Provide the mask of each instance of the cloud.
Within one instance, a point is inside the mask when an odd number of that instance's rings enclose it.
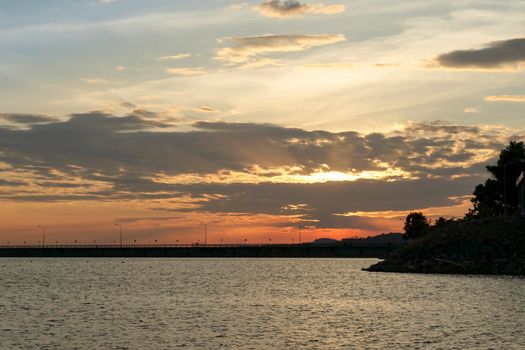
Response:
[[[180,54],[170,55],[160,56],[157,60],[164,61],[178,60],[191,57],[191,54],[179,53]]]
[[[355,65],[347,63],[337,62],[330,62],[328,63],[319,63],[305,64],[302,66],[306,68],[319,69],[334,69],[338,70],[353,69],[355,68]]]
[[[124,101],[121,104],[122,107],[129,109],[136,109],[137,107],[136,105],[130,102]]]
[[[238,3],[233,3],[227,6],[225,10],[234,11],[240,10],[244,8],[248,5],[246,2],[240,2]]]
[[[49,188],[61,188],[65,189],[72,188],[85,188],[87,184],[83,183],[77,183],[61,182],[43,181],[41,182],[37,182],[38,185],[42,187]]]
[[[41,124],[31,124],[24,131],[0,126],[0,157],[2,185],[10,190],[0,191],[0,199],[11,201],[45,202],[62,201],[142,201],[167,211],[178,211],[253,215],[266,214],[282,216],[299,215],[320,227],[370,226],[368,219],[340,216],[344,213],[362,211],[407,210],[456,204],[456,197],[470,194],[474,186],[485,178],[485,165],[494,161],[500,150],[511,138],[521,140],[525,138],[523,131],[502,129],[494,126],[465,126],[442,123],[411,123],[394,132],[361,134],[353,131],[331,132],[320,130],[311,131],[268,124],[212,122],[201,121],[177,131],[172,124],[164,122],[160,114],[148,111],[135,110],[123,116],[99,112],[72,114],[69,119]],[[31,184],[29,192],[24,186],[26,182]],[[155,201],[164,201],[161,207]]]
[[[226,40],[234,44],[229,47],[223,47],[217,50],[216,55],[216,59],[223,60],[234,64],[245,63],[254,59],[261,59],[261,55],[276,53],[303,51],[315,47],[333,44],[345,41],[345,36],[341,34],[326,34],[308,35],[304,34],[286,35],[277,35],[270,34],[254,36],[236,37],[221,39],[221,41]]]
[[[170,74],[174,75],[191,76],[198,75],[202,75],[206,73],[205,69],[202,67],[191,68],[189,67],[183,67],[181,68],[167,68],[166,71]]]
[[[183,217],[179,216],[169,216],[167,217],[135,217],[117,218],[116,217],[115,222],[120,223],[132,223],[136,222],[153,221],[167,221],[180,219]]]
[[[479,112],[476,108],[472,107],[468,107],[464,109],[464,113],[477,113]]]
[[[86,128],[86,130],[105,132],[113,132],[117,133],[122,132],[139,131],[154,128],[167,128],[171,126],[171,124],[166,123],[153,120],[148,120],[139,115],[140,110],[126,116],[118,117],[102,112],[96,112],[72,114],[70,119],[66,122],[58,122],[51,124],[51,130],[56,128],[57,133],[68,131],[68,129],[72,131],[78,131],[79,128]],[[41,128],[45,128],[43,125]]]
[[[117,71],[122,71],[126,70],[126,67],[125,67],[121,65],[117,65],[114,69]]]
[[[341,4],[330,5],[302,3],[296,0],[268,0],[253,8],[264,16],[283,19],[283,18],[300,17],[306,14],[320,14],[329,15],[344,12],[345,6]]]
[[[232,173],[237,176],[236,172],[253,175],[251,180],[268,181],[275,177],[282,181],[295,181],[317,172],[335,172],[359,174],[356,178],[367,177],[367,172],[384,172],[389,168],[401,170],[389,175],[391,179],[410,177],[446,176],[476,172],[483,163],[495,156],[511,135],[510,131],[489,127],[464,126],[435,123],[422,124],[414,123],[391,134],[373,133],[363,135],[352,131],[336,133],[324,131],[311,131],[268,124],[211,122],[202,121],[195,123],[190,131],[172,131],[173,124],[161,121],[161,115],[150,111],[136,110],[124,116],[117,116],[101,112],[95,112],[74,114],[67,120],[29,126],[29,130],[13,130],[0,127],[0,160],[17,167],[47,164],[49,168],[68,173],[71,164],[111,177],[121,167],[136,175],[151,177],[163,172],[167,177],[194,174],[200,176]],[[316,178],[304,179],[315,182]]]
[[[84,78],[80,80],[83,82],[92,85],[96,85],[105,84],[109,83],[109,81],[101,78]]]
[[[198,112],[209,113],[216,113],[220,111],[218,110],[208,106],[201,106],[201,107],[194,109],[194,110]]]
[[[275,67],[282,66],[282,60],[263,57],[259,57],[257,58],[253,58],[246,63],[243,64],[239,66],[242,69],[253,69],[272,66]]]
[[[4,120],[18,124],[36,124],[47,123],[56,121],[56,119],[54,118],[43,115],[35,114],[8,113],[0,113],[0,118],[3,118]]]
[[[509,67],[517,68],[520,64],[525,62],[525,38],[517,38],[508,40],[493,42],[480,49],[458,50],[440,55],[436,58],[437,63],[443,67],[475,69],[497,69]]]
[[[28,184],[25,182],[19,181],[15,181],[0,179],[0,187],[7,186],[25,186]]]
[[[520,102],[525,103],[525,95],[494,95],[492,96],[487,96],[486,95],[485,100],[489,102]]]
[[[393,182],[380,182],[372,180],[360,180],[353,182],[334,182],[311,184],[265,183],[257,184],[203,184],[189,185],[179,189],[202,199],[198,204],[198,210],[211,213],[287,215],[301,215],[304,219],[313,221],[315,226],[337,228],[355,226],[357,218],[339,216],[348,212],[362,211],[365,218],[367,212],[394,210],[399,211],[408,211],[415,208],[425,208],[437,206],[452,206],[458,204],[458,195],[469,195],[474,187],[483,178],[477,177],[454,179],[430,179],[404,180]],[[182,212],[196,210],[192,209],[175,210]],[[418,195],[406,195],[409,193],[417,193]],[[369,226],[368,221],[363,227]]]

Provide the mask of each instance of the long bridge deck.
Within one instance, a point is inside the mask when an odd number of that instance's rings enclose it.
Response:
[[[328,245],[296,244],[167,244],[147,244],[143,245],[135,244],[117,245],[90,244],[92,245],[6,245],[0,246],[0,257],[262,257],[289,257],[346,258],[384,258],[397,248],[392,246],[360,246]]]

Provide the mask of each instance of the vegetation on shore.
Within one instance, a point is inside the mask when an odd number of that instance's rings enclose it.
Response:
[[[432,224],[421,212],[410,213],[406,218],[404,239],[409,240],[409,244],[397,251],[389,258],[366,269],[366,271],[465,274],[484,274],[525,275],[525,217],[519,217],[518,193],[514,182],[525,167],[525,148],[523,142],[511,142],[501,153],[496,165],[486,167],[492,176],[483,184],[476,186],[472,199],[473,207],[461,220],[440,218]]]
[[[368,268],[367,271],[433,273],[466,274],[488,274],[525,275],[525,217],[494,217],[492,218],[474,218],[455,221],[451,219],[421,239],[415,240],[396,252],[389,258]]]

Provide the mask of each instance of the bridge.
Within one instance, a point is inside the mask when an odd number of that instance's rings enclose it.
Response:
[[[143,257],[173,258],[180,257],[215,257],[264,258],[385,258],[397,248],[390,245],[374,246],[328,245],[306,244],[176,244],[128,244],[122,245],[118,244],[108,245],[99,244],[79,245],[0,245],[0,257],[47,257],[51,258],[90,257],[104,258]]]

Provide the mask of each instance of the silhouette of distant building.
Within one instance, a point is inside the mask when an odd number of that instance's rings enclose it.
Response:
[[[520,210],[521,215],[525,217],[525,171],[523,171],[516,181],[516,185],[518,188],[518,203]]]

